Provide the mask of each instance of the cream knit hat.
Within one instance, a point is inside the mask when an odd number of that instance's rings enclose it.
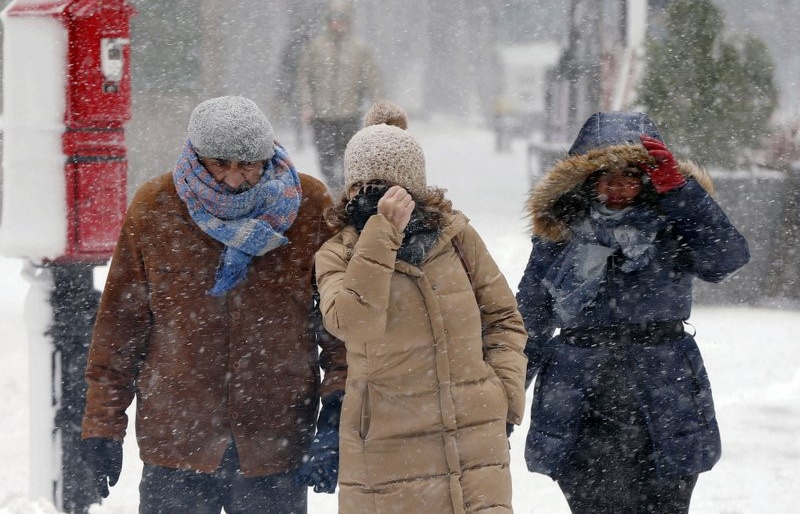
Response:
[[[378,179],[400,185],[408,190],[412,195],[419,196],[427,191],[425,160],[422,148],[413,136],[405,130],[392,125],[381,124],[365,127],[354,135],[347,145],[344,156],[344,177],[347,190],[355,183]]]

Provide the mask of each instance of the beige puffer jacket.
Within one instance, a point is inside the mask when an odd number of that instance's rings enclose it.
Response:
[[[527,337],[512,291],[482,241],[463,214],[448,215],[442,235],[419,268],[395,259],[403,235],[382,215],[371,216],[360,236],[351,225],[321,247],[315,261],[325,327],[346,343],[349,370],[340,428],[341,447],[339,509],[343,513],[427,512],[437,514],[475,512],[490,513],[511,512],[511,482],[506,422],[520,424],[524,409],[524,384],[526,359],[522,351]],[[474,290],[451,239],[459,238],[474,281]]]

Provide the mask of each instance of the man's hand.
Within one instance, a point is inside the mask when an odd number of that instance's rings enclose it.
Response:
[[[388,190],[378,202],[378,213],[384,215],[399,231],[403,232],[410,219],[411,214],[415,206],[415,202],[411,196],[405,189],[400,186],[395,185],[388,189]]]
[[[315,492],[331,494],[335,493],[338,480],[339,464],[339,425],[343,395],[343,391],[337,391],[325,398],[317,422],[317,431],[306,456],[297,473],[297,478],[299,483],[313,488]]]
[[[88,438],[81,441],[81,447],[83,458],[89,465],[94,474],[98,494],[105,499],[109,494],[109,486],[114,486],[117,482],[121,472],[123,455],[122,442],[111,439],[103,438]]]
[[[335,493],[338,480],[339,462],[339,432],[331,427],[318,431],[312,442],[307,455],[297,473],[298,479],[301,484],[312,487],[315,492],[331,494]]]

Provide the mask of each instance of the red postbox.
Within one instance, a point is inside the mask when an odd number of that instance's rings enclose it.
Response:
[[[46,261],[100,263],[110,258],[118,236],[127,202],[126,193],[127,165],[124,124],[130,117],[131,90],[130,85],[130,69],[129,20],[134,11],[124,0],[14,0],[3,13],[5,24],[12,27],[16,20],[44,17],[57,20],[65,35],[50,36],[66,49],[63,90],[63,131],[61,143],[64,161],[63,196],[64,232],[60,235],[62,250],[55,255],[50,247],[40,255],[24,255]],[[6,142],[14,136],[8,132],[14,127],[7,127]],[[7,106],[19,98],[5,98]],[[23,64],[10,69],[12,73],[22,68]],[[15,191],[3,191],[7,195],[14,195]],[[34,69],[27,73],[36,78]],[[29,84],[35,92],[37,85]],[[44,34],[52,34],[46,28]]]
[[[67,99],[65,118],[66,128],[63,139],[64,151],[67,156],[66,171],[67,204],[69,208],[67,249],[64,258],[70,260],[106,260],[111,256],[121,225],[126,205],[127,158],[123,123],[130,118],[131,91],[130,87],[129,20],[133,10],[122,0],[85,0],[70,2],[65,14],[65,22],[68,28],[68,66]]]

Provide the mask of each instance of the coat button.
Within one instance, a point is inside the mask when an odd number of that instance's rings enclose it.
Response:
[[[231,318],[236,321],[238,321],[240,318],[241,317],[241,313],[237,311],[235,311],[231,313]]]

